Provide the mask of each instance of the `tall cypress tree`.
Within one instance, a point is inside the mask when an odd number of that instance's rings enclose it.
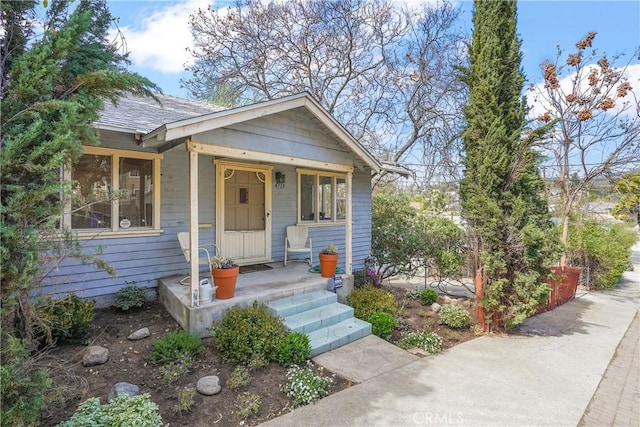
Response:
[[[465,110],[467,126],[463,135],[465,153],[465,174],[461,184],[462,211],[471,232],[475,266],[481,270],[485,292],[477,297],[489,313],[488,320],[495,328],[502,325],[508,327],[515,326],[534,313],[538,305],[547,298],[549,288],[542,281],[557,251],[557,238],[548,217],[546,201],[541,198],[543,183],[535,163],[536,155],[531,146],[537,135],[530,134],[523,139],[526,109],[525,99],[521,96],[524,80],[520,65],[521,61],[520,42],[516,33],[516,0],[489,1],[475,0],[473,21],[474,29],[470,52],[470,65],[465,75],[469,90],[469,103]]]

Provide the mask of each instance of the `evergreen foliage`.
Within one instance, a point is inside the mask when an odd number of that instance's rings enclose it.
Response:
[[[378,267],[377,275],[382,279],[400,274],[412,276],[422,268],[427,267],[432,274],[441,277],[449,277],[457,275],[464,260],[463,244],[464,240],[463,232],[453,221],[435,214],[423,208],[415,207],[416,203],[406,194],[381,191],[375,193],[372,203],[372,255]]]
[[[47,369],[36,366],[29,357],[29,352],[23,341],[9,335],[4,342],[1,349],[2,361],[0,368],[0,382],[2,386],[0,412],[0,426],[22,426],[35,425],[40,412],[45,406],[45,391],[52,385]]]
[[[249,307],[233,306],[225,312],[223,318],[208,328],[214,338],[215,345],[221,353],[224,362],[239,363],[248,363],[253,360],[276,360],[279,353],[279,346],[287,338],[287,331],[281,318],[271,313],[265,305],[255,302]]]
[[[0,169],[2,173],[0,224],[1,347],[5,350],[18,340],[25,353],[19,358],[13,358],[4,350],[1,355],[3,399],[2,404],[2,425],[34,425],[42,409],[44,392],[50,385],[46,370],[34,370],[29,354],[37,345],[37,335],[48,329],[47,323],[35,309],[33,296],[41,286],[44,277],[65,258],[73,257],[115,274],[114,270],[98,257],[99,253],[85,253],[78,239],[63,225],[62,216],[73,183],[62,179],[61,171],[69,167],[81,157],[83,145],[99,145],[98,133],[92,126],[105,100],[115,102],[126,93],[151,95],[150,91],[159,89],[144,77],[124,71],[128,60],[106,36],[113,19],[106,6],[105,0],[83,0],[79,2],[61,1],[46,2],[49,7],[43,33],[38,40],[33,40],[33,19],[38,1],[0,2],[0,60]]]
[[[43,277],[65,257],[75,257],[115,273],[108,265],[94,254],[84,253],[78,240],[61,225],[62,214],[72,183],[61,179],[61,170],[79,160],[83,145],[98,145],[98,132],[90,124],[96,120],[105,98],[115,103],[125,93],[150,94],[150,89],[158,89],[142,76],[122,71],[128,61],[106,37],[112,18],[103,0],[86,0],[78,3],[73,12],[68,12],[69,2],[57,1],[50,4],[44,33],[40,39],[28,45],[26,36],[32,31],[24,22],[33,9],[2,5],[2,23],[10,26],[3,36],[3,43],[8,43],[12,34],[22,34],[22,45],[12,45],[12,60],[2,62],[1,139],[0,166],[4,177],[1,191],[2,209],[0,220],[1,249],[2,315],[3,333],[32,339],[30,326],[37,324],[28,298],[41,283]],[[8,17],[4,12],[10,9],[19,16]]]
[[[526,105],[521,95],[524,79],[520,66],[521,60],[520,43],[516,33],[516,1],[511,0],[497,2],[475,1],[473,38],[470,47],[470,67],[464,73],[469,89],[469,103],[465,110],[467,125],[463,137],[465,152],[465,175],[461,183],[461,194],[463,215],[470,227],[475,268],[481,268],[485,294],[478,296],[483,307],[505,326],[515,326],[534,313],[539,302],[546,298],[549,289],[542,281],[558,251],[557,237],[549,220],[546,201],[541,198],[543,186],[536,164],[536,156],[531,144],[546,130],[541,128],[523,138],[525,121]],[[490,323],[493,316],[487,316]]]
[[[569,244],[567,250],[567,260],[570,265],[578,265],[589,269],[589,273],[585,280],[588,287],[594,289],[601,289],[612,288],[618,284],[623,274],[630,266],[629,258],[631,254],[631,248],[637,239],[636,233],[622,224],[609,224],[592,221],[586,221],[580,224],[573,225],[569,231]]]
[[[616,184],[615,189],[620,196],[620,200],[614,207],[612,210],[612,214],[618,218],[630,220],[631,223],[640,225],[640,167],[634,172],[629,172],[623,175]]]

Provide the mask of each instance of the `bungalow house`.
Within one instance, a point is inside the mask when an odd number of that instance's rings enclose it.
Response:
[[[125,97],[115,106],[108,102],[95,126],[100,130],[102,144],[98,147],[86,147],[81,161],[66,176],[78,181],[78,203],[65,215],[64,222],[79,234],[87,251],[100,249],[102,258],[118,271],[115,277],[75,260],[68,260],[47,277],[43,293],[53,295],[75,292],[81,297],[94,299],[100,304],[109,303],[120,288],[132,284],[159,292],[165,305],[173,305],[162,292],[167,278],[196,277],[199,273],[197,245],[215,244],[222,255],[241,265],[271,263],[280,265],[280,275],[292,273],[301,266],[281,267],[284,256],[286,226],[306,225],[313,242],[314,256],[329,243],[337,244],[340,252],[339,266],[347,279],[354,269],[360,269],[371,251],[371,174],[393,166],[380,163],[365,149],[306,92],[282,98],[231,109],[160,95],[157,100],[143,97]],[[196,280],[183,290],[184,296],[175,312],[189,310],[198,305]],[[177,232],[190,232],[192,254],[188,263],[177,240]],[[109,200],[104,194],[118,194],[117,199]],[[310,276],[319,281],[320,275]]]

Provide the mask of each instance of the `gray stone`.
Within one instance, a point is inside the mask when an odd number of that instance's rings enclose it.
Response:
[[[456,300],[448,296],[441,296],[442,303],[446,305],[447,304],[456,304]]]
[[[125,395],[130,398],[139,394],[139,386],[125,382],[119,382],[114,385],[111,389],[108,395],[107,401],[109,402],[114,398],[119,395]]]
[[[109,358],[109,350],[103,347],[99,346],[89,346],[85,351],[82,361],[83,366],[87,367],[92,366],[100,365],[106,363]]]
[[[438,313],[440,311],[441,307],[441,305],[437,303],[433,303],[430,307],[430,308],[433,312]]]
[[[150,336],[150,333],[149,328],[145,327],[138,330],[130,334],[127,338],[129,340],[133,341],[142,339],[146,338]]]
[[[197,383],[196,388],[197,392],[204,395],[213,395],[217,394],[221,391],[221,387],[219,384],[219,380],[218,376],[206,376],[199,379]]]

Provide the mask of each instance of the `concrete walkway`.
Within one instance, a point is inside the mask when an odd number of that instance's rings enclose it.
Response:
[[[638,360],[637,338],[633,337],[634,328],[629,328],[640,307],[640,243],[634,247],[634,271],[625,273],[624,279],[616,289],[604,292],[582,293],[574,300],[554,310],[529,319],[513,334],[502,336],[484,336],[456,346],[439,355],[413,360],[405,358],[395,367],[387,347],[381,363],[368,363],[370,356],[377,353],[376,340],[368,340],[369,344],[357,343],[322,355],[331,361],[331,369],[341,374],[341,365],[348,374],[356,359],[358,369],[369,366],[369,373],[356,372],[361,383],[326,398],[314,405],[304,406],[262,425],[269,426],[404,426],[427,425],[494,426],[578,426],[581,422],[587,425],[638,425],[636,412],[635,424],[633,418],[615,418],[615,412],[627,407],[633,412],[633,400],[637,401],[638,384],[632,374],[621,372],[624,382],[614,381],[614,392],[607,388],[602,376],[616,365],[616,360]],[[600,409],[597,390],[599,385],[607,407]],[[636,340],[635,345],[619,346],[626,332],[628,341]],[[606,420],[600,414],[613,412],[614,417]],[[599,417],[593,421],[588,417],[594,413]]]

